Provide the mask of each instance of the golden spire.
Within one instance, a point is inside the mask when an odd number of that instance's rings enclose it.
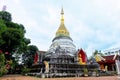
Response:
[[[62,7],[61,12],[61,23],[64,24],[64,12]]]
[[[68,36],[69,38],[69,33],[64,24],[64,12],[62,7],[61,12],[61,22],[60,26],[57,31],[56,33],[56,37],[61,36]]]

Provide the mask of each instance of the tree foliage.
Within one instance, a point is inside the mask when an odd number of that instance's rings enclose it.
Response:
[[[12,52],[21,45],[21,41],[22,41],[24,35],[21,30],[12,28],[9,28],[1,34],[2,39],[5,41],[3,45],[1,46],[3,49],[3,51],[7,51],[11,53]]]
[[[2,51],[0,49],[0,76],[1,76],[6,73],[7,73],[7,70],[5,66],[5,57]]]
[[[95,50],[92,54],[92,56],[90,56],[89,60],[93,59],[95,56],[95,55],[100,54],[98,55],[104,56],[103,52],[102,54],[101,51]]]
[[[12,22],[12,18],[10,13],[5,11],[1,11],[0,14],[0,33],[1,31],[0,36],[0,48],[1,48],[3,52],[7,52],[6,51],[10,53],[12,53],[16,51],[16,50],[21,48],[19,47],[24,43],[25,43],[27,42],[24,42],[25,36],[24,37],[25,33],[25,29],[23,25],[21,24],[19,24]]]
[[[0,14],[0,18],[5,21],[12,21],[12,18],[10,13],[6,11],[1,11]]]
[[[22,56],[23,62],[23,64],[29,66],[31,66],[34,62],[34,57],[35,53],[39,50],[38,49],[37,47],[33,45],[29,45],[27,49],[27,52],[22,55],[23,57]]]
[[[2,39],[1,35],[6,29],[7,28],[3,21],[3,20],[0,19],[0,45],[4,44],[4,40]]]
[[[104,55],[100,52],[102,51],[95,50],[93,53],[93,57],[97,54],[101,55],[102,56]]]
[[[6,11],[0,11],[0,50],[4,51],[2,52],[4,53],[8,52],[10,54],[5,54],[5,59],[7,63],[7,59],[8,60],[12,61],[13,66],[15,67],[18,63],[20,57],[18,56],[23,55],[23,62],[25,65],[29,65],[28,66],[33,64],[34,59],[34,55],[38,49],[37,47],[33,45],[29,45],[30,43],[30,39],[26,38],[25,35],[26,31],[24,25],[13,22],[12,21],[12,17],[10,13]]]

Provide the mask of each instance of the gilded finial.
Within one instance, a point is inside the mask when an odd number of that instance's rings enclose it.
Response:
[[[61,36],[67,36],[68,38],[69,34],[69,33],[64,24],[64,12],[62,7],[61,12],[61,22],[60,26],[57,31],[56,33],[56,37]]]
[[[63,15],[64,14],[63,7],[61,10],[61,15]]]
[[[63,17],[64,13],[63,8],[61,10],[61,23],[64,24],[64,15]]]

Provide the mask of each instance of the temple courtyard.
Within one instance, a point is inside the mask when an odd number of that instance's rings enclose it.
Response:
[[[0,80],[120,80],[120,77],[116,76],[109,76],[95,77],[72,77],[58,78],[40,78],[29,76],[15,75],[5,75],[2,77],[0,77]]]

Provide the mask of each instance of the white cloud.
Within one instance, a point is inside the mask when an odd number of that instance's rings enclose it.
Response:
[[[12,1],[16,4],[20,4],[20,0],[14,0]]]
[[[5,5],[3,0],[0,0],[0,10],[2,10],[3,6],[4,5]]]

